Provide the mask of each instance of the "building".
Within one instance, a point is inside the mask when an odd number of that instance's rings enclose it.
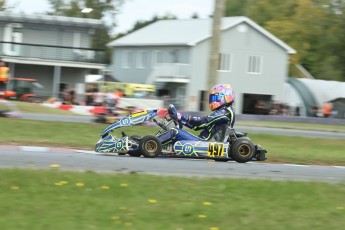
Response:
[[[67,87],[76,87],[78,83],[84,83],[86,74],[93,72],[99,73],[105,67],[104,62],[104,51],[91,48],[95,29],[103,26],[102,21],[93,19],[66,17],[60,16],[36,15],[29,15],[20,13],[6,12],[0,12],[0,57],[10,66],[10,76],[15,77],[36,78],[43,87],[39,94],[43,96],[53,96],[57,97],[60,91]]]
[[[328,80],[313,79],[301,78],[288,78],[284,88],[282,101],[287,104],[294,108],[299,107],[301,116],[314,116],[323,117],[322,111],[322,107],[326,104],[332,104],[332,113],[331,117],[340,118],[345,118],[345,82],[332,81]],[[313,111],[313,107],[317,109],[317,111]]]
[[[161,20],[107,44],[114,48],[112,70],[118,80],[139,83],[153,83],[157,85],[159,96],[169,95],[178,106],[187,110],[198,110],[202,108],[202,101],[208,100],[206,92],[213,86],[207,86],[207,79],[212,27],[212,19],[192,19],[188,20]],[[288,76],[289,55],[296,53],[294,49],[283,42],[247,17],[227,17],[222,19],[221,34],[219,77],[219,83],[231,83],[236,92],[236,113],[243,113],[250,109],[257,100],[268,100],[281,98],[284,84]]]

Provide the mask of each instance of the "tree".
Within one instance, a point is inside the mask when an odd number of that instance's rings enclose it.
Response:
[[[287,1],[275,0],[227,0],[225,12],[225,16],[247,16],[279,38],[297,50],[298,54],[292,56],[292,63],[290,70],[294,70],[293,65],[298,63],[303,65],[314,77],[322,79],[329,79],[345,81],[345,67],[344,63],[345,57],[345,0],[291,0]],[[295,75],[295,71],[289,72]]]
[[[4,0],[0,0],[0,11],[2,11],[6,9],[6,1]]]
[[[136,22],[132,29],[131,29],[126,32],[117,34],[113,39],[117,39],[135,31],[151,24],[159,20],[171,20],[176,19],[176,16],[169,14],[166,15],[161,17],[159,17],[155,15],[152,19],[145,21],[141,20]]]
[[[58,15],[74,17],[92,18],[97,19],[101,19],[105,16],[110,13],[111,14],[115,13],[122,4],[124,0],[48,0],[51,6],[53,11],[47,13],[53,15]],[[92,11],[88,13],[82,13],[82,9],[91,7]]]

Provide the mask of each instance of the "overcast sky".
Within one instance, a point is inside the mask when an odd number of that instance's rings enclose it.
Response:
[[[116,18],[117,27],[114,31],[115,33],[124,32],[132,28],[135,23],[140,20],[150,20],[154,15],[161,16],[165,15],[168,13],[175,15],[178,19],[188,19],[195,13],[199,14],[199,18],[208,18],[212,14],[215,0],[123,0],[125,2]],[[17,12],[34,13],[43,13],[50,10],[50,6],[47,0],[7,0],[9,6],[15,6],[17,7],[13,10]]]

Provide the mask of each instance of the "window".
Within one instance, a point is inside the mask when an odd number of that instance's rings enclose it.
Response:
[[[154,51],[153,52],[153,57],[152,61],[153,62],[152,64],[154,68],[155,64],[159,63],[163,63],[163,52],[160,50],[156,50]]]
[[[223,71],[230,71],[228,72],[232,71],[232,54],[226,53],[220,53],[219,56],[219,66],[218,70]]]
[[[137,60],[137,68],[145,68],[146,60],[146,52],[144,50],[140,50],[138,51]]]
[[[122,60],[122,68],[129,68],[131,67],[132,57],[132,52],[130,51],[123,51]]]
[[[23,25],[19,23],[10,23],[4,26],[3,41],[8,43],[1,44],[3,45],[3,54],[11,56],[20,56],[21,54],[21,49],[22,45],[12,43],[22,43],[23,39],[23,35],[20,29],[24,26]]]
[[[175,49],[170,52],[171,58],[171,63],[179,63],[179,50],[177,49]]]
[[[262,68],[262,57],[260,56],[249,56],[249,59],[247,72],[251,74],[261,74]]]

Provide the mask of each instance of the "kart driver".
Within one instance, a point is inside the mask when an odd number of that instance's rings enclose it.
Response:
[[[180,128],[172,128],[160,135],[158,137],[162,144],[167,144],[171,142],[173,143],[180,140],[207,140],[214,136],[215,133],[219,130],[222,125],[226,124],[232,128],[234,124],[235,120],[235,114],[234,109],[232,105],[235,99],[235,94],[230,84],[218,84],[211,89],[209,95],[209,104],[211,111],[213,111],[210,115],[203,117],[194,117],[178,112],[173,104],[170,104],[167,110],[170,116],[179,127]],[[199,136],[195,136],[187,131],[182,130],[183,126],[193,129],[197,131],[202,130]]]

